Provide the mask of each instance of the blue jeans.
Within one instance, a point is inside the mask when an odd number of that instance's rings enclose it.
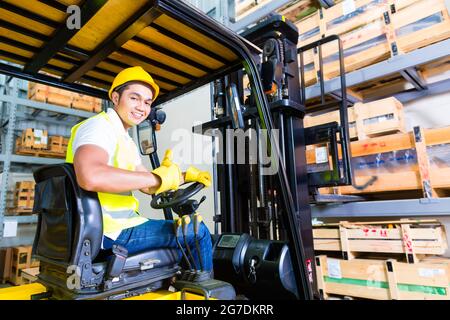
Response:
[[[115,241],[105,236],[103,242],[104,249],[108,249],[112,248],[113,244],[118,244],[126,248],[129,254],[133,254],[145,251],[149,249],[166,248],[179,248],[177,244],[174,232],[172,220],[154,220],[152,219],[135,227],[124,229]],[[211,235],[203,221],[199,228],[197,237],[202,264],[205,271],[212,271],[212,248]],[[192,260],[190,263],[194,269],[200,270],[200,261],[197,252],[193,228],[193,223],[189,223],[186,238],[196,265],[192,265]],[[177,238],[183,247],[189,260],[191,260],[189,255],[185,247],[183,236],[180,229]],[[186,269],[188,267],[183,258],[182,264]],[[183,256],[179,249],[179,262]]]

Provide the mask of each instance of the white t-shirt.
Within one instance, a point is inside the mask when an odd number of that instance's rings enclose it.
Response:
[[[120,118],[114,109],[108,108],[107,115],[111,121],[109,121],[103,117],[97,117],[82,124],[78,129],[74,141],[73,139],[72,147],[73,155],[81,145],[92,144],[98,146],[105,150],[109,154],[108,164],[113,166],[113,159],[117,142],[117,133],[121,134],[126,140],[133,141],[133,145],[135,146],[135,156],[136,160],[135,165],[143,164],[137,147],[127,131],[124,127]]]
[[[76,151],[82,145],[90,144],[98,146],[105,150],[108,154],[108,165],[113,165],[113,160],[118,138],[117,137],[118,134],[122,134],[125,139],[133,142],[136,161],[135,162],[135,166],[142,164],[141,157],[136,145],[125,128],[120,118],[114,109],[108,108],[107,115],[111,121],[109,121],[103,117],[96,117],[80,125],[73,141],[72,146],[74,156]],[[117,239],[121,232],[121,231],[114,233],[103,234],[113,240]]]

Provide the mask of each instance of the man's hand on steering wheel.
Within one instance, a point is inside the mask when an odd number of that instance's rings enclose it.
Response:
[[[185,174],[185,182],[197,182],[202,183],[205,187],[209,187],[211,184],[211,176],[209,172],[207,171],[201,171],[198,169],[192,166],[190,166],[187,170]]]
[[[153,173],[161,178],[161,185],[156,191],[151,203],[151,206],[156,209],[160,209],[170,207],[181,204],[197,193],[202,189],[211,185],[211,177],[208,171],[201,171],[193,166],[190,166],[184,174],[180,172],[179,166],[172,162],[172,151],[168,149],[162,162],[160,167],[156,168],[151,172]],[[196,182],[183,189],[179,189],[179,186],[184,183],[189,183],[192,182]]]
[[[160,177],[161,183],[159,187],[154,194],[159,194],[171,190],[177,190],[180,184],[184,183],[184,178],[178,165],[172,162],[173,155],[172,154],[172,150],[168,149],[165,154],[164,158],[160,166],[152,171],[152,173]]]

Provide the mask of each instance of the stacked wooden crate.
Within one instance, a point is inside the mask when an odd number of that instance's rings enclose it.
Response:
[[[61,136],[51,136],[50,139],[49,146],[49,150],[53,152],[58,153],[65,155],[67,150],[69,139]]]
[[[392,197],[394,193],[397,199],[403,194],[409,197],[423,197],[428,198],[450,196],[450,127],[430,129],[423,129],[416,126],[412,132],[394,134],[357,141],[351,143],[352,164],[354,172],[354,185],[319,189],[322,194],[333,194],[363,195],[369,198],[383,199]],[[317,150],[311,149],[307,151],[307,164],[313,167],[317,165]],[[368,180],[373,182],[367,184]]]
[[[28,98],[32,100],[53,104],[70,108],[78,109],[97,113],[102,110],[102,100],[98,98],[76,93],[70,91],[57,88],[37,83],[29,82],[28,93]]]
[[[313,14],[295,23],[300,33],[298,46],[301,47],[329,35],[335,34],[340,35],[345,53],[344,65],[347,73],[387,59],[446,39],[450,37],[450,19],[445,0],[351,0],[342,2],[330,8],[318,10]],[[322,47],[324,79],[329,79],[339,75],[338,47],[334,42]],[[306,86],[317,82],[317,72],[319,68],[318,52],[310,50],[304,54],[304,62],[308,69],[305,75]]]
[[[19,247],[14,247],[12,251],[12,256],[11,271],[9,280],[12,284],[16,285],[20,285],[24,283],[22,275],[22,270],[26,269],[39,267],[39,261],[32,259],[32,246],[21,246]]]
[[[47,130],[44,130],[32,128],[27,128],[27,129],[23,131],[19,142],[21,146],[25,148],[36,149],[47,149],[48,143],[48,134]]]
[[[353,107],[348,107],[348,117],[350,138],[361,140],[371,137],[401,132],[406,132],[404,120],[403,105],[394,97],[388,98],[367,103],[355,103]],[[307,114],[304,118],[304,127],[310,127],[332,122],[340,123],[340,115],[338,110],[336,111],[319,114]]]
[[[16,183],[14,198],[14,207],[8,209],[8,212],[14,214],[18,214],[31,213],[33,209],[34,201],[35,181],[21,181]]]
[[[441,258],[448,246],[444,226],[436,220],[406,220],[352,223],[344,221],[334,224],[326,224],[315,226],[313,230],[318,287],[325,299],[330,295],[339,295],[370,299],[450,299],[450,259]]]
[[[69,139],[61,136],[48,136],[47,130],[40,130],[32,128],[28,128],[22,132],[22,136],[16,139],[16,154],[23,155],[27,155],[47,157],[61,158],[65,158],[68,143]]]

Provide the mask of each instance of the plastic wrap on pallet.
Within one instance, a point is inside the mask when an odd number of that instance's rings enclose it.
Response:
[[[385,34],[383,34],[379,36],[369,40],[362,43],[349,48],[344,49],[344,58],[346,58],[354,54],[356,54],[376,46],[380,44],[388,42]],[[338,60],[339,56],[339,52],[328,56],[323,59],[324,63],[325,64],[333,62]]]
[[[440,23],[444,21],[444,17],[442,16],[441,12],[438,12],[434,14],[422,19],[402,27],[396,30],[395,32],[397,36],[402,36],[421,30],[432,26]]]
[[[356,175],[363,176],[397,172],[402,171],[413,171],[417,166],[417,154],[415,149],[407,149],[403,150],[398,150],[390,152],[374,154],[358,157],[353,157],[351,160],[352,167]],[[441,144],[439,145],[427,146],[427,153],[431,168],[446,168],[450,167],[450,144]],[[330,170],[330,163],[321,163],[319,164],[308,164],[307,169],[308,173],[325,171]],[[338,162],[342,165],[341,161]]]
[[[302,42],[306,40],[319,34],[320,32],[320,28],[318,27],[316,27],[306,32],[299,35],[299,42]],[[301,33],[301,30],[300,31]]]
[[[450,144],[441,144],[437,145],[429,146],[427,148],[427,154],[430,162],[430,166],[436,168],[445,168],[450,167]]]
[[[357,175],[368,175],[390,173],[401,171],[408,171],[413,170],[417,165],[417,155],[415,149],[409,149],[405,150],[401,150],[358,157],[352,158],[352,167]]]

